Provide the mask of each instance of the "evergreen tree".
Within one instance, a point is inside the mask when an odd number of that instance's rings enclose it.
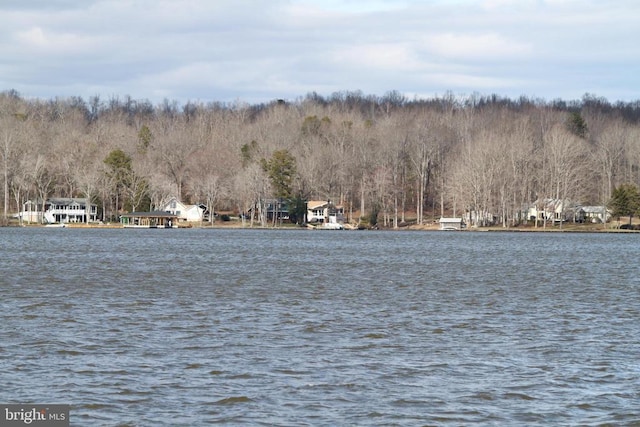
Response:
[[[609,208],[613,210],[613,215],[619,218],[623,216],[629,216],[629,225],[631,225],[633,215],[637,213],[640,208],[640,193],[637,187],[632,184],[623,184],[613,190],[612,197],[608,205]]]
[[[588,128],[586,122],[583,118],[579,112],[571,112],[567,120],[566,125],[568,130],[575,135],[581,138],[585,138],[588,132]]]
[[[278,198],[278,202],[284,201],[287,206],[291,206],[293,198],[293,182],[297,172],[296,169],[295,158],[286,150],[278,150],[273,153],[271,159],[267,160],[263,158],[260,163],[263,169],[267,174],[270,180],[273,191],[273,195]],[[278,215],[276,211],[274,218],[274,225]],[[277,206],[281,203],[276,203],[275,206]]]
[[[132,159],[124,151],[117,149],[110,152],[108,156],[104,160],[105,165],[108,167],[106,174],[115,190],[115,206],[116,212],[120,209],[120,194],[127,186],[133,172],[132,165]]]
[[[274,197],[290,200],[293,195],[293,181],[297,173],[296,168],[295,158],[286,150],[278,150],[274,152],[270,160],[262,159],[261,163],[263,170],[267,173],[274,191]]]
[[[138,151],[141,153],[146,153],[153,139],[153,135],[150,129],[147,125],[143,125],[138,133]]]

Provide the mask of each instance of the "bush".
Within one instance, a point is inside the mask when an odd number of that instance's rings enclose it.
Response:
[[[222,221],[227,222],[231,220],[230,216],[226,214],[222,214],[220,218]]]

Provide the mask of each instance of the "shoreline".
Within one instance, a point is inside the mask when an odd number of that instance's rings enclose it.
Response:
[[[533,227],[529,226],[509,227],[494,226],[484,227],[473,227],[455,231],[459,232],[511,232],[536,233],[640,233],[640,230],[615,228],[615,226],[608,226],[604,229],[601,224],[596,225],[574,224],[561,228],[557,227]],[[191,224],[183,226],[178,225],[177,229],[239,229],[274,230],[310,230],[302,226],[286,225],[280,227],[244,226],[241,224],[218,224],[208,225]],[[347,230],[312,230],[313,231],[386,231],[392,232],[413,231],[422,231],[426,232],[441,231],[438,224],[430,225],[407,225],[396,228],[355,229]],[[106,224],[67,224],[63,227],[49,227],[52,228],[95,229],[125,229],[124,225],[108,223]],[[45,225],[35,224],[7,224],[0,227],[29,228],[49,228]]]

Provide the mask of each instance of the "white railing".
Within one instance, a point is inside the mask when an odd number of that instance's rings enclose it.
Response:
[[[50,209],[46,211],[54,214],[73,215],[83,215],[87,212],[86,211],[85,209]]]

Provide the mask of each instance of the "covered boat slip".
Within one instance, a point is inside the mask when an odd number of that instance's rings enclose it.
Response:
[[[134,212],[121,215],[120,220],[121,223],[124,228],[177,228],[177,216],[168,212],[160,211],[156,211],[152,212]]]
[[[440,226],[440,230],[461,230],[466,227],[462,218],[446,218],[444,217],[439,219]]]

